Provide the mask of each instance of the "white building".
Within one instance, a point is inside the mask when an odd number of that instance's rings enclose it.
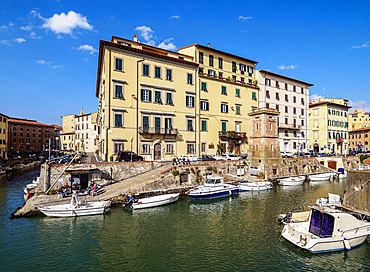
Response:
[[[278,120],[279,136],[279,142],[280,150],[283,151],[295,153],[300,152],[307,152],[309,148],[309,88],[312,84],[274,73],[264,70],[257,70],[256,76],[258,80],[260,88],[259,93],[259,107],[277,109],[280,113]]]

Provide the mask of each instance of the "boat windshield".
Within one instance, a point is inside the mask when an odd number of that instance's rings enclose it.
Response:
[[[311,219],[309,231],[314,234],[320,237],[331,237],[332,235],[334,224],[334,217],[328,214],[324,214],[319,211],[315,210],[312,210],[312,214]]]
[[[209,184],[221,184],[221,179],[208,179],[206,183]]]

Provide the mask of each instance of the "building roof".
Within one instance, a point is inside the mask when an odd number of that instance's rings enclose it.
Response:
[[[10,118],[9,116],[8,121],[10,123],[26,125],[39,126],[52,127],[60,129],[63,127],[55,125],[51,125],[40,123],[34,120],[21,119],[17,118]]]
[[[177,52],[182,49],[184,49],[189,48],[194,46],[198,48],[201,48],[209,50],[222,54],[227,55],[231,57],[240,59],[246,61],[251,62],[255,64],[259,63],[258,62],[245,58],[232,54],[222,51],[212,48],[208,46],[201,45],[197,43],[195,43],[193,44],[179,48]]]
[[[266,70],[260,69],[257,71],[263,72],[267,74],[269,74],[280,77],[291,80],[302,83],[309,86],[314,86],[314,84],[309,83],[299,80],[286,76],[274,73]]]
[[[191,65],[192,66],[197,67],[200,65],[197,63],[168,56],[164,54],[161,54],[154,52],[146,50],[134,48],[130,46],[120,44],[112,42],[101,40],[100,39],[99,52],[98,67],[97,78],[96,93],[96,97],[98,97],[100,81],[101,65],[103,58],[103,50],[104,46],[109,46],[114,47],[118,49],[129,51],[133,53],[138,53],[144,55],[151,56],[171,61],[176,62],[187,65]],[[165,51],[173,53],[172,51],[165,50]],[[146,47],[148,47],[147,44]],[[160,49],[163,50],[165,49]]]
[[[59,134],[61,135],[66,135],[75,134],[75,132],[66,132],[64,133]]]
[[[362,128],[349,131],[350,133],[353,132],[354,132],[369,131],[370,129],[370,127],[366,127]]]
[[[347,108],[353,108],[350,106],[341,104],[333,102],[325,101],[318,101],[320,102],[313,103],[309,103],[309,107],[312,107],[326,104],[340,106]]]

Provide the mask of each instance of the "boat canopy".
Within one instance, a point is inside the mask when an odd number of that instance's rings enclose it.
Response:
[[[212,177],[208,178],[208,179],[206,183],[209,184],[219,184],[223,183],[223,178],[221,177]]]
[[[310,224],[309,228],[309,232],[310,232],[320,237],[331,237],[333,232],[334,224],[334,217],[331,215],[326,213],[322,213],[321,211],[313,209],[312,212]]]

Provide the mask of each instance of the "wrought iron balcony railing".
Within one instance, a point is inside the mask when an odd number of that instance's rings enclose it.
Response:
[[[142,134],[153,134],[170,135],[177,135],[178,132],[177,129],[171,128],[166,128],[148,127],[139,127],[139,133]]]

